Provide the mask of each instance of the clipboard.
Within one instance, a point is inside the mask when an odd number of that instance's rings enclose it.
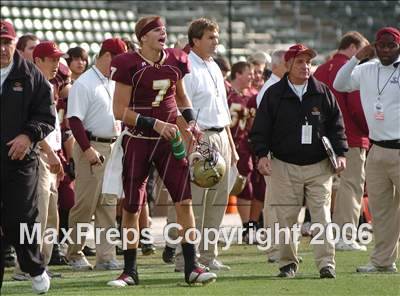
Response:
[[[327,154],[334,169],[337,170],[339,167],[337,160],[337,156],[334,150],[330,141],[326,136],[322,136],[321,140],[327,153]]]

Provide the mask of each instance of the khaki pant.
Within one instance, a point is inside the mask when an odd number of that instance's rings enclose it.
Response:
[[[75,229],[72,231],[71,238],[75,243],[69,245],[67,255],[68,260],[74,260],[85,257],[82,251],[85,241],[85,237],[83,237],[80,244],[77,243],[77,232],[76,227],[77,223],[90,223],[94,214],[95,218],[95,228],[105,228],[100,234],[99,244],[96,244],[96,263],[103,263],[115,259],[115,246],[107,242],[105,233],[108,229],[116,226],[116,200],[110,203],[102,198],[101,191],[105,166],[111,152],[112,145],[105,143],[91,141],[92,147],[105,157],[105,163],[101,166],[90,166],[79,145],[75,144],[73,152],[73,156],[76,166],[76,176],[75,185],[76,199],[75,204],[71,210],[69,216],[69,227]]]
[[[383,267],[392,265],[398,257],[400,233],[400,150],[383,148],[373,144],[367,158],[366,173],[366,181],[369,200],[369,204],[372,216],[372,222],[375,240],[375,246],[371,256],[371,261],[374,265]]]
[[[212,228],[219,229],[225,213],[229,197],[228,186],[229,174],[231,162],[231,150],[227,133],[225,130],[219,133],[205,131],[204,140],[209,142],[211,145],[214,144],[224,159],[226,164],[226,171],[222,180],[215,186],[209,189],[205,189],[197,186],[192,183],[191,185],[193,204],[193,210],[195,218],[196,228],[200,230],[202,234],[202,238],[199,249],[201,260],[206,263],[216,258],[218,255],[217,243],[212,244],[210,243],[205,247],[203,241],[204,237],[204,228]],[[213,234],[209,234],[209,240],[214,240]]]
[[[47,162],[47,155],[40,151],[39,164],[38,198],[38,212],[37,222],[39,222],[41,226],[42,239],[41,250],[43,257],[44,265],[47,266],[50,261],[53,248],[53,243],[46,243],[45,236],[46,229],[51,231],[46,236],[52,242],[52,238],[51,234],[57,233],[59,220],[58,213],[58,198],[57,179],[57,175],[50,172]]]
[[[345,154],[346,160],[346,169],[340,174],[340,184],[337,193],[335,206],[332,219],[341,229],[345,223],[351,223],[356,229],[358,225],[364,190],[365,176],[365,172],[366,150],[362,148],[349,148],[348,152]],[[346,234],[342,234],[343,237]]]
[[[330,215],[330,209],[332,181],[333,172],[330,164],[328,160],[324,160],[318,163],[310,165],[302,166],[287,163],[274,158],[272,161],[271,190],[271,206],[274,206],[277,216],[280,228],[290,228],[297,223],[298,216],[305,199],[310,212],[313,223],[320,223],[324,226],[331,222]],[[323,244],[318,244],[314,245],[314,255],[316,264],[319,270],[323,267],[328,266],[335,267],[335,251],[334,244],[324,239],[327,235],[332,238],[332,231],[325,231],[325,227],[322,231],[320,239],[324,240]],[[293,240],[290,232],[289,245],[280,240],[280,268],[293,262],[298,266],[297,247]]]
[[[275,209],[269,202],[271,198],[270,195],[270,188],[271,184],[269,176],[265,176],[266,188],[265,198],[264,209],[264,227],[268,229],[269,227],[271,230],[271,246],[266,252],[268,257],[271,258],[276,257],[274,258],[279,258],[279,246],[275,241],[275,237],[274,224],[278,222],[278,220]]]

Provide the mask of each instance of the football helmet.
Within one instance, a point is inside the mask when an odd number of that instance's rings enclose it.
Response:
[[[215,146],[211,145],[207,142],[199,140],[194,152],[190,154],[188,158],[189,162],[191,177],[191,181],[200,187],[205,188],[209,188],[219,183],[225,174],[226,170],[226,164],[224,159],[218,151]]]

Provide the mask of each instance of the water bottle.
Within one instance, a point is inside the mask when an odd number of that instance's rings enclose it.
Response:
[[[173,139],[171,141],[173,156],[174,154],[175,158],[179,160],[184,158],[186,155],[185,147],[183,142],[179,131],[176,132],[176,137]]]

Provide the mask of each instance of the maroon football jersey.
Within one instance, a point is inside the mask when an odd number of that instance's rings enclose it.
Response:
[[[242,95],[238,93],[232,88],[228,95],[228,104],[230,109],[231,117],[231,132],[235,143],[237,144],[242,141],[247,139],[249,130],[247,122],[249,117],[249,110],[247,106],[250,97],[246,95]]]
[[[145,116],[150,116],[169,123],[175,123],[177,115],[177,107],[175,99],[177,81],[181,80],[189,70],[188,58],[186,53],[179,49],[168,48],[163,51],[163,55],[160,62],[154,63],[144,58],[141,54],[137,52],[121,54],[114,58],[111,65],[111,80],[133,86],[132,94],[129,105],[137,112]],[[154,136],[155,131],[140,131],[136,129],[139,132]]]
[[[231,117],[231,132],[235,145],[237,151],[239,155],[239,160],[237,164],[238,171],[241,175],[246,176],[252,171],[253,167],[251,157],[251,153],[248,136],[250,131],[249,126],[248,128],[249,111],[247,107],[248,101],[250,98],[247,93],[242,95],[240,94],[232,88],[228,95],[228,104],[230,109]]]

